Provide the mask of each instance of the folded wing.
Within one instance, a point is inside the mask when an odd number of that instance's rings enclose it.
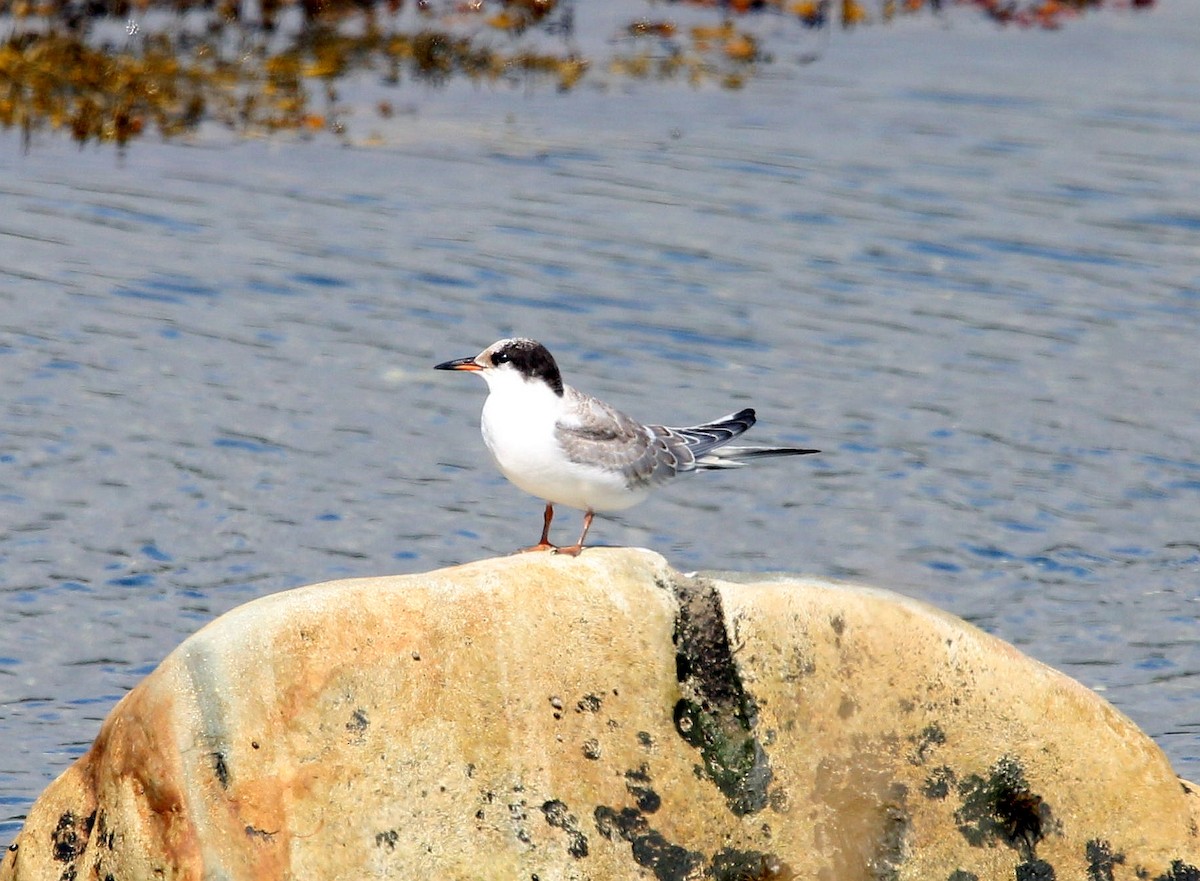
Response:
[[[747,408],[708,423],[690,427],[644,426],[603,402],[570,388],[567,392],[573,396],[579,419],[557,423],[559,440],[569,460],[581,465],[593,465],[621,473],[632,486],[659,484],[688,471],[736,467],[751,459],[775,456],[808,454],[818,451],[783,448],[729,447],[718,455],[713,452],[752,427],[756,420],[754,409]]]

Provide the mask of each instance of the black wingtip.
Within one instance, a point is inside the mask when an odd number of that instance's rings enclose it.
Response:
[[[722,417],[697,428],[732,428],[736,427],[735,436],[748,430],[757,422],[756,411],[752,408],[747,408]]]

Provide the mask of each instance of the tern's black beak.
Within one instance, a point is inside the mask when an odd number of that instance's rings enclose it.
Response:
[[[435,365],[434,369],[441,370],[478,371],[484,369],[476,362],[475,357],[468,357],[448,361]]]

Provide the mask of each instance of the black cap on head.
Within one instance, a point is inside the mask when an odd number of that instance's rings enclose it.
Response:
[[[484,354],[484,358],[496,368],[508,362],[525,377],[544,380],[560,397],[563,393],[563,384],[560,372],[552,355],[542,344],[532,339],[517,338],[502,340],[492,345]]]

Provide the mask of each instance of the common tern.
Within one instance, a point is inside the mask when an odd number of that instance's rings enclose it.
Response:
[[[747,408],[705,424],[687,427],[643,425],[608,404],[565,384],[553,356],[542,344],[529,338],[500,339],[477,355],[438,363],[434,369],[476,372],[486,381],[490,390],[482,411],[481,428],[483,439],[501,473],[520,489],[545,501],[544,522],[539,543],[522,551],[550,550],[573,556],[580,554],[595,512],[620,511],[641,501],[658,485],[690,471],[732,468],[758,458],[813,454],[814,449],[724,446],[756,423],[755,410]],[[548,541],[555,503],[584,511],[583,529],[575,545],[558,547]]]

